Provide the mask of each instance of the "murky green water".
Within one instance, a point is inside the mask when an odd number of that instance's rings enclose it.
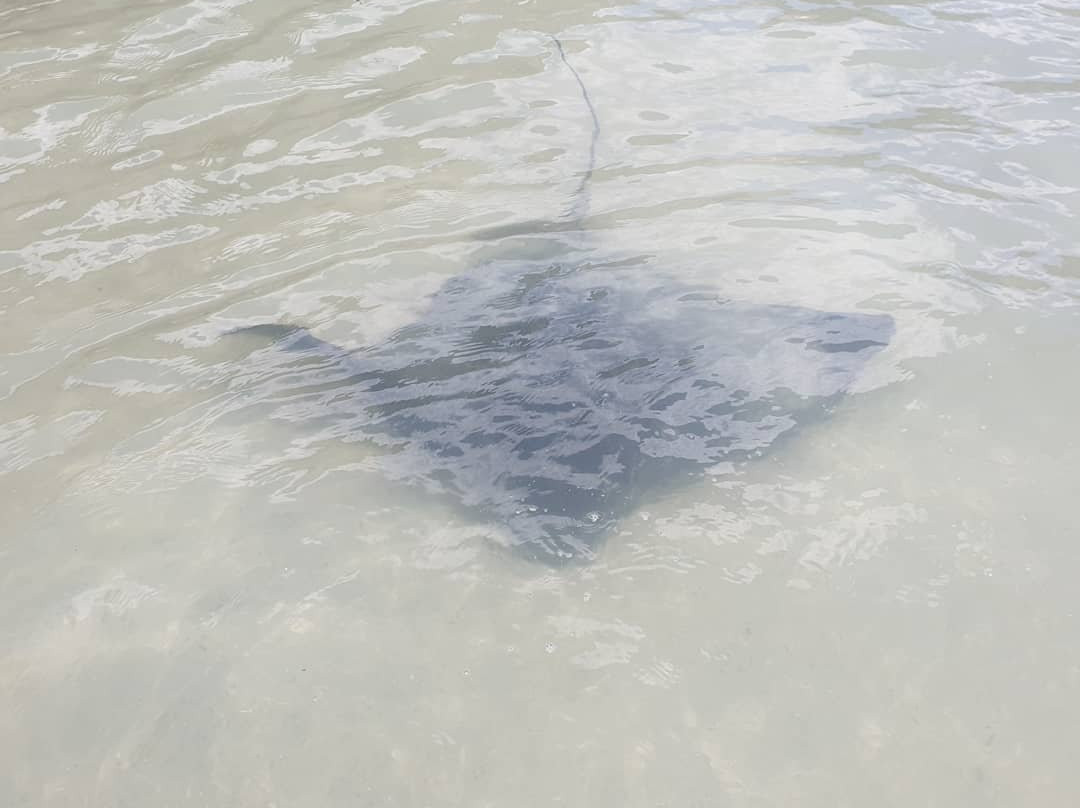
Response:
[[[1078,472],[1080,468],[1080,5],[1070,0],[577,3],[52,1],[0,5],[0,805],[19,806],[1073,806],[1080,798],[1075,760],[1080,711]],[[305,327],[328,349],[305,353],[225,335],[267,322]],[[809,331],[822,311],[855,329],[888,322],[876,344]],[[621,441],[617,452],[567,460],[566,446],[589,447],[598,430]],[[539,555],[551,517],[573,564]],[[554,451],[496,448],[512,436],[556,441]],[[843,345],[808,374],[802,345]],[[538,479],[569,485],[556,500],[534,497]],[[603,492],[600,506],[564,492]]]

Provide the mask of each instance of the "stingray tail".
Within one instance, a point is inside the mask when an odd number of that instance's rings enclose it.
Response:
[[[580,89],[581,94],[591,119],[592,125],[587,166],[574,193],[572,203],[565,216],[572,221],[580,223],[589,215],[591,204],[591,182],[595,168],[597,147],[600,131],[600,120],[584,80],[570,61],[560,39],[553,35],[552,39],[562,61],[572,74]]]

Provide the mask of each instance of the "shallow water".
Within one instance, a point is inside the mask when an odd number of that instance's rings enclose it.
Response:
[[[0,804],[38,806],[634,805],[1076,805],[1075,735],[1080,718],[1077,492],[1080,310],[1080,6],[1073,2],[670,2],[633,4],[229,1],[143,2],[11,3],[0,9],[0,581]],[[496,525],[397,470],[385,445],[290,402],[296,371],[221,336],[256,323],[290,323],[356,355],[427,319],[448,282],[556,266],[664,288],[680,284],[747,308],[776,306],[891,318],[894,330],[830,410],[763,452],[647,492],[621,513],[591,563],[553,568],[506,549]],[[589,164],[592,118],[549,36],[556,34],[589,91],[600,125],[586,211],[577,190]]]

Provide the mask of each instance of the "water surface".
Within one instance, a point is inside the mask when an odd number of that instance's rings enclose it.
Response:
[[[1080,240],[1080,6],[1071,1],[845,2],[470,3],[54,0],[0,8],[0,441],[0,804],[36,806],[639,805],[1074,805],[1080,797],[1073,736],[1080,721],[1076,503]],[[347,417],[320,417],[294,355],[239,345],[224,334],[261,323],[295,324],[352,357],[393,346],[410,328],[431,326],[444,292],[464,280],[481,290],[554,267],[589,288],[687,290],[745,311],[827,312],[891,322],[889,343],[870,352],[829,407],[756,456],[707,457],[692,474],[621,504],[587,563],[554,567],[508,549],[497,506],[477,514],[369,434],[347,384],[326,393]],[[553,35],[587,87],[600,124],[586,208],[579,203],[595,125]],[[613,321],[641,340],[639,308],[626,305]]]

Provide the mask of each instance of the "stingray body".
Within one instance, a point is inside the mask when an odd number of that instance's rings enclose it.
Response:
[[[839,313],[721,300],[706,290],[637,275],[552,269],[546,272],[493,272],[455,278],[439,292],[426,316],[377,345],[350,354],[295,327],[259,326],[241,332],[271,339],[274,351],[307,370],[295,377],[290,394],[303,400],[303,417],[349,440],[367,436],[392,448],[381,460],[387,475],[449,497],[486,522],[498,524],[511,545],[528,557],[553,563],[590,559],[620,520],[649,495],[701,475],[718,464],[756,457],[801,426],[826,414],[892,334],[892,318],[879,314]]]
[[[646,497],[702,474],[719,463],[739,462],[759,454],[804,423],[822,416],[858,377],[865,364],[891,337],[893,326],[888,316],[724,301],[708,290],[637,270],[588,267],[569,258],[539,262],[522,250],[518,259],[491,260],[443,285],[424,317],[374,346],[348,353],[298,328],[267,324],[233,332],[272,341],[270,362],[296,363],[287,395],[295,404],[290,415],[323,435],[376,441],[390,448],[379,460],[386,475],[451,499],[485,522],[497,524],[506,542],[528,557],[552,563],[591,559],[616,525]],[[577,81],[593,123],[588,166],[574,195],[570,218],[555,227],[525,227],[534,234],[584,230],[600,123],[585,86],[556,39],[557,53]]]

